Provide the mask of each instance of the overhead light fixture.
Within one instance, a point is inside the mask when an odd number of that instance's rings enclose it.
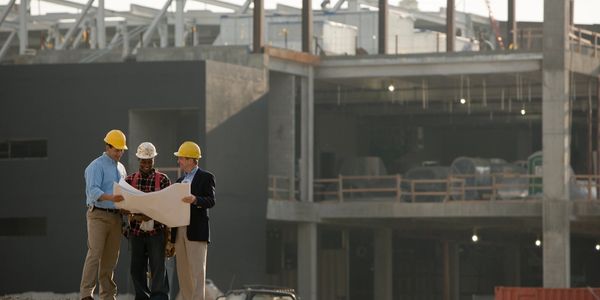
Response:
[[[539,237],[537,237],[535,241],[535,245],[538,247],[540,247],[542,243]]]
[[[595,246],[595,249],[598,251],[600,251],[600,244],[597,243]]]
[[[460,104],[465,104],[467,102],[465,98],[462,98],[459,100]]]
[[[523,108],[520,110],[520,114],[523,116],[527,115],[526,114],[526,112],[525,108]]]
[[[472,242],[477,243],[479,240],[479,238],[477,234],[477,229],[473,229],[473,233],[471,238],[472,240]]]
[[[389,84],[388,89],[390,92],[394,92],[395,88],[396,87],[392,84]]]

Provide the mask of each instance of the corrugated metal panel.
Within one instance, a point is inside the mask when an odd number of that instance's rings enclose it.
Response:
[[[600,299],[600,288],[567,288],[563,289],[555,288],[534,288],[512,287],[496,287],[495,292],[495,299],[498,300],[595,300]]]

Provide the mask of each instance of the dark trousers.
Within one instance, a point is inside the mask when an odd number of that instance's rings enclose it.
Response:
[[[168,300],[169,287],[167,279],[167,275],[165,267],[165,235],[161,232],[153,236],[129,236],[131,252],[131,263],[130,272],[135,290],[135,300],[155,299]],[[150,288],[146,282],[148,282],[146,273],[148,269],[148,264],[150,267]]]

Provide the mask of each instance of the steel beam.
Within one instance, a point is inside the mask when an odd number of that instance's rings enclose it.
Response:
[[[252,0],[245,0],[244,4],[241,6],[237,12],[239,14],[246,14],[249,8],[249,7],[252,2]]]
[[[29,0],[21,0],[19,7],[19,39],[20,43],[19,48],[19,54],[24,55],[28,46],[28,18],[30,14],[29,11]]]
[[[69,43],[69,39],[70,39],[77,28],[78,28],[82,21],[86,16],[88,12],[94,1],[95,0],[89,0],[85,6],[82,10],[81,13],[71,28],[69,29],[64,38],[63,43],[58,44],[56,47],[57,50],[61,50],[65,48],[65,46]]]
[[[10,1],[5,7],[5,9],[0,16],[0,27],[10,12],[16,1],[17,0],[10,0]]]
[[[441,76],[467,74],[491,74],[541,71],[542,55],[538,53],[525,53],[519,54],[515,53],[508,55],[487,54],[466,56],[449,54],[441,56],[433,56],[421,55],[414,57],[402,57],[386,58],[376,57],[359,59],[355,58],[345,59],[338,58],[332,59],[322,59],[316,71],[315,78],[320,79],[390,77],[433,76],[437,75]]]
[[[15,36],[16,36],[17,33],[18,32],[13,30],[9,36],[0,50],[0,62],[1,62]]]
[[[98,7],[96,13],[96,20],[97,36],[98,48],[103,50],[106,46],[106,38],[105,19],[104,4],[104,0],[98,0]]]
[[[181,47],[185,46],[184,33],[184,12],[185,0],[176,0],[175,24],[175,47]]]
[[[302,3],[302,52],[311,53],[312,46],[313,30],[313,25],[312,0],[303,0]]]
[[[264,43],[264,0],[254,0],[253,17],[253,53],[260,53],[263,51]]]
[[[517,32],[516,11],[515,0],[508,0],[508,12],[507,29],[507,33],[508,37],[507,39],[509,48],[511,48],[511,44],[512,45],[512,49],[518,49],[517,41],[518,42],[517,36]]]
[[[215,6],[232,10],[235,12],[239,11],[241,7],[240,5],[235,4],[223,1],[215,0],[192,0],[199,2],[204,3]]]
[[[454,52],[455,46],[455,0],[447,0],[446,13],[446,52]]]
[[[167,0],[163,6],[161,10],[154,18],[149,26],[144,33],[142,37],[142,40],[137,44],[135,49],[134,50],[134,54],[138,52],[136,51],[141,47],[146,47],[150,42],[151,38],[155,31],[158,24],[163,17],[168,8],[171,4],[173,0]],[[177,0],[178,2],[181,1],[183,2],[183,0]]]
[[[388,0],[379,0],[378,23],[378,54],[387,54],[387,43],[388,11]]]

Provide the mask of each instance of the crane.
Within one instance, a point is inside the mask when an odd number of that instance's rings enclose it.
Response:
[[[495,35],[496,42],[498,46],[500,49],[504,49],[504,45],[502,37],[500,33],[499,25],[493,15],[491,6],[490,1],[491,0],[485,0],[488,9],[489,15],[490,23]]]

